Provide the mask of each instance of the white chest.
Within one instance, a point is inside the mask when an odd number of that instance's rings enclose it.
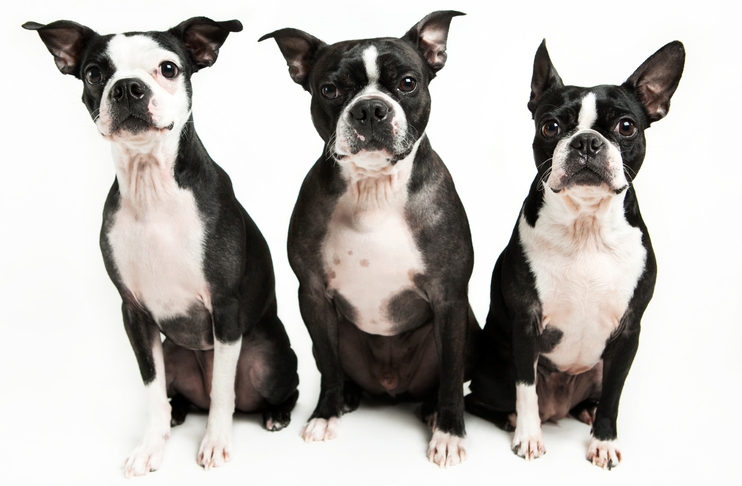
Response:
[[[389,305],[394,297],[405,291],[417,292],[414,282],[414,276],[424,272],[424,263],[404,216],[404,206],[407,199],[406,185],[409,169],[402,165],[392,173],[377,174],[350,182],[348,191],[340,198],[331,218],[322,247],[322,259],[328,281],[327,286],[330,294],[340,294],[353,309],[352,317],[355,325],[366,332],[379,335],[395,335],[395,325],[389,311]]]
[[[210,308],[208,287],[202,270],[204,231],[193,194],[190,190],[179,188],[172,177],[161,177],[157,168],[142,165],[133,178],[138,186],[135,191],[130,181],[123,180],[119,174],[119,184],[127,189],[122,190],[120,207],[113,217],[113,223],[107,235],[117,270],[125,286],[147,309],[157,322],[174,317],[185,316],[194,305]]]
[[[521,240],[536,281],[536,287],[542,306],[542,328],[555,327],[563,333],[557,347],[544,355],[562,371],[580,373],[593,367],[600,359],[608,339],[617,328],[632,296],[645,265],[646,251],[641,242],[642,235],[640,230],[629,225],[623,217],[622,198],[611,202],[615,207],[601,210],[600,214],[581,213],[572,219],[554,215],[548,204],[542,209],[535,228],[529,226],[522,216],[519,225]]]

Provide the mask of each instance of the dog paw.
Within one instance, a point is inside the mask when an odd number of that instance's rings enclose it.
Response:
[[[159,468],[164,454],[164,449],[168,436],[167,434],[159,439],[151,440],[146,440],[138,445],[127,459],[124,465],[124,471],[125,477],[130,478],[134,476],[142,476]]]
[[[543,456],[546,452],[540,427],[536,431],[526,432],[519,428],[516,428],[512,445],[512,451],[517,455],[527,460],[531,460]]]
[[[442,467],[454,466],[464,462],[467,458],[466,443],[465,438],[446,433],[439,431],[435,431],[429,445],[427,454],[429,461],[434,463]]]
[[[300,434],[306,443],[330,440],[336,438],[339,425],[339,417],[332,417],[328,420],[317,418],[311,419],[302,429]]]
[[[279,431],[283,429],[289,425],[291,420],[291,416],[290,412],[269,411],[263,414],[263,423],[265,427],[268,431],[274,432]]]
[[[223,466],[227,462],[231,460],[231,434],[223,432],[217,433],[212,432],[207,429],[200,446],[197,458],[197,463],[202,466],[207,470],[214,468]]]
[[[617,439],[608,441],[599,440],[593,437],[590,442],[588,449],[587,458],[592,464],[610,470],[614,467],[618,466],[622,458]]]

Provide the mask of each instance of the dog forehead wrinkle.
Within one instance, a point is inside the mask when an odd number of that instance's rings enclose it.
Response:
[[[372,45],[363,50],[362,56],[368,79],[369,86],[378,83],[380,75],[377,61],[378,53],[376,46]]]
[[[595,93],[590,92],[582,98],[580,111],[578,117],[578,129],[591,129],[597,119],[597,102]]]

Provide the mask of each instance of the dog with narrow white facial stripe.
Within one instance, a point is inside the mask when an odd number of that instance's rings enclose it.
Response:
[[[206,429],[196,461],[207,469],[223,465],[231,456],[232,416],[235,410],[263,413],[264,426],[271,431],[283,429],[290,422],[290,413],[298,397],[297,361],[277,312],[272,264],[268,246],[256,225],[235,198],[229,177],[209,156],[195,132],[191,110],[191,74],[213,64],[229,33],[243,30],[240,21],[217,22],[197,16],[165,32],[137,32],[101,36],[88,27],[66,20],[44,25],[29,21],[22,27],[37,31],[62,73],[80,78],[84,85],[82,99],[103,138],[111,141],[116,177],[105,204],[100,242],[106,268],[121,296],[124,325],[135,354],[146,389],[150,415],[144,438],[127,460],[124,467],[126,477],[141,475],[159,468],[171,426],[181,424],[192,405],[209,410]]]
[[[442,466],[458,464],[466,458],[462,384],[475,333],[480,330],[468,305],[467,286],[473,263],[472,243],[466,215],[447,170],[425,135],[430,109],[429,82],[445,64],[447,37],[451,19],[462,13],[448,11],[429,14],[403,37],[347,41],[329,45],[297,29],[283,29],[262,37],[275,39],[289,66],[292,79],[312,94],[311,109],[313,123],[325,144],[324,152],[304,180],[291,220],[288,242],[290,263],[300,282],[299,298],[302,315],[313,342],[315,358],[322,377],[318,404],[301,434],[306,442],[335,439],[340,416],[357,408],[363,393],[422,401],[423,417],[432,425],[433,435],[428,448],[429,460]]]
[[[683,71],[685,56],[683,45],[675,40],[647,59],[621,86],[605,85],[588,88],[563,85],[543,42],[535,57],[529,108],[537,125],[533,146],[537,172],[508,245],[498,259],[492,277],[491,304],[482,339],[481,358],[474,373],[466,401],[467,410],[514,432],[512,451],[530,460],[545,453],[540,422],[561,419],[570,414],[593,427],[586,459],[609,470],[621,461],[616,426],[619,398],[638,346],[640,320],[652,296],[656,277],[656,263],[647,229],[642,219],[632,183],[645,157],[645,129],[665,116]]]

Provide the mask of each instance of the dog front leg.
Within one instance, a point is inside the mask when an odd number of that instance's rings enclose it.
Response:
[[[429,460],[442,467],[456,465],[466,460],[467,456],[465,437],[463,387],[465,361],[464,357],[468,319],[468,301],[465,296],[454,299],[431,300],[434,316],[433,326],[437,351],[439,359],[440,380],[437,409],[433,431],[433,435],[429,444],[428,455]]]
[[[536,368],[539,354],[537,336],[538,323],[533,321],[535,317],[527,314],[514,318],[513,323],[513,343],[516,379],[516,425],[512,445],[512,449],[515,454],[528,460],[538,458],[546,452],[543,440],[536,387]]]
[[[159,330],[147,315],[135,305],[124,303],[122,309],[125,328],[136,357],[145,386],[149,415],[144,437],[125,462],[124,471],[126,477],[139,476],[158,469],[163,457],[165,444],[170,433],[171,408],[167,397],[164,360]]]
[[[203,466],[206,470],[223,465],[231,459],[232,422],[235,406],[235,386],[237,363],[240,355],[242,340],[241,328],[239,324],[240,314],[239,304],[236,299],[231,299],[226,302],[215,302],[213,306],[214,336],[214,356],[213,371],[210,395],[210,404],[206,430],[200,446],[197,458],[198,464]]]
[[[618,465],[621,460],[621,454],[617,438],[617,419],[619,402],[625,381],[638,348],[639,336],[639,319],[634,317],[629,313],[625,318],[624,328],[621,333],[608,343],[603,355],[603,372],[602,391],[597,408],[587,455],[587,460],[600,467],[610,469]]]
[[[301,435],[305,442],[323,441],[334,439],[337,435],[339,420],[344,408],[344,377],[339,358],[339,346],[337,314],[333,306],[321,288],[311,288],[302,284],[299,291],[299,300],[301,313],[312,340],[317,367],[321,375],[320,393],[318,403],[308,422],[301,431]]]

